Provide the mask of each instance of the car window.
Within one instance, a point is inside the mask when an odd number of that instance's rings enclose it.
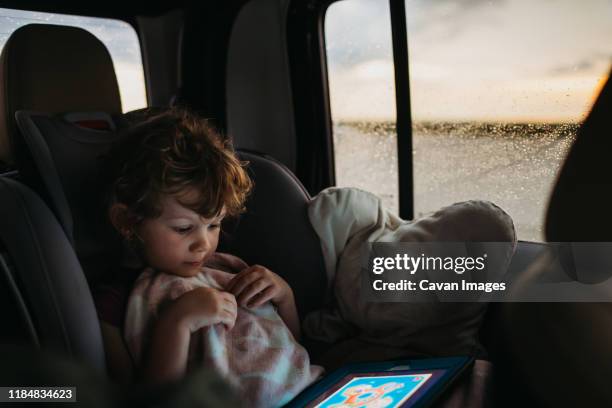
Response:
[[[53,24],[80,27],[95,35],[107,48],[111,56],[116,73],[124,112],[145,107],[147,106],[144,76],[140,46],[137,36],[133,28],[125,22],[111,19],[96,18],[38,12],[15,10],[0,8],[0,48],[3,47],[12,32],[23,25],[39,23],[44,24]]]
[[[337,186],[357,187],[377,194],[391,211],[398,213],[397,151],[395,125],[395,91],[389,4],[387,0],[346,0],[331,4],[325,13],[325,37],[335,160]]]
[[[612,60],[612,23],[612,3],[606,0],[537,2],[523,0],[451,1],[405,0],[409,63],[410,99],[413,140],[414,213],[417,217],[459,201],[479,199],[494,201],[513,217],[520,240],[543,241],[544,216],[557,173],[582,121],[607,78]],[[330,5],[325,22],[331,108],[338,185],[357,186],[379,194],[394,212],[397,208],[397,162],[395,126],[394,79],[388,2],[383,0],[345,0]]]
[[[556,176],[581,121],[585,118],[609,71],[612,53],[611,3],[606,0],[538,2],[519,0],[462,2],[406,0],[406,8],[413,129],[414,195],[415,212],[417,216],[453,202],[477,198],[494,201],[512,215],[520,239],[543,241],[544,220],[549,198]]]

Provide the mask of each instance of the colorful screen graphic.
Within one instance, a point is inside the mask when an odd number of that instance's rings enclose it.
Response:
[[[432,378],[432,373],[421,373],[400,375],[396,374],[392,375],[373,375],[366,373],[360,374],[353,374],[344,378],[339,384],[344,384],[338,389],[314,407],[329,408],[387,408],[400,407],[405,403],[425,384]]]

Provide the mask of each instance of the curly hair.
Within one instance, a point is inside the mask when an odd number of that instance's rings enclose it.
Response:
[[[163,210],[160,203],[162,195],[174,195],[181,204],[206,218],[211,218],[220,214],[224,208],[228,216],[236,216],[245,210],[244,204],[253,184],[243,167],[248,163],[239,161],[229,140],[225,140],[208,122],[185,110],[172,108],[130,128],[111,149],[106,158],[105,178],[109,187],[107,204],[121,203],[127,206],[135,224],[147,218],[158,218]],[[190,202],[184,202],[181,194],[187,190],[194,190],[197,194],[190,194]]]

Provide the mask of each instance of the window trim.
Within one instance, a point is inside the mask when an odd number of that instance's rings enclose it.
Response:
[[[336,184],[331,114],[328,83],[327,58],[325,44],[324,22],[327,8],[335,0],[291,0],[288,13],[287,34],[287,44],[289,59],[296,134],[296,175],[312,196],[325,188]]]
[[[396,110],[396,125],[398,177],[398,196],[399,216],[405,219],[414,219],[414,205],[412,139],[412,124],[410,98],[407,30],[406,25],[405,0],[389,0],[395,88]],[[325,104],[325,120],[328,124],[327,135],[329,147],[328,148],[331,155],[330,167],[332,174],[331,180],[335,183],[335,170],[333,146],[333,134],[328,81],[327,58],[325,43],[324,21],[328,7],[337,0],[321,2],[319,9],[319,37],[323,86],[323,93]]]
[[[405,0],[389,0],[393,54],[395,77],[396,115],[397,156],[398,166],[398,196],[399,214],[402,219],[414,219],[413,159],[412,125],[410,97],[408,43],[405,6]]]

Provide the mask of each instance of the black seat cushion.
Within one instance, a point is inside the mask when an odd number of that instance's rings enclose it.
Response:
[[[37,195],[21,183],[4,177],[0,177],[0,239],[13,264],[12,277],[20,291],[19,297],[26,300],[25,308],[30,320],[33,324],[37,342],[44,348],[59,351],[85,363],[103,373],[105,369],[105,362],[99,324],[88,284],[73,249],[53,215]]]

